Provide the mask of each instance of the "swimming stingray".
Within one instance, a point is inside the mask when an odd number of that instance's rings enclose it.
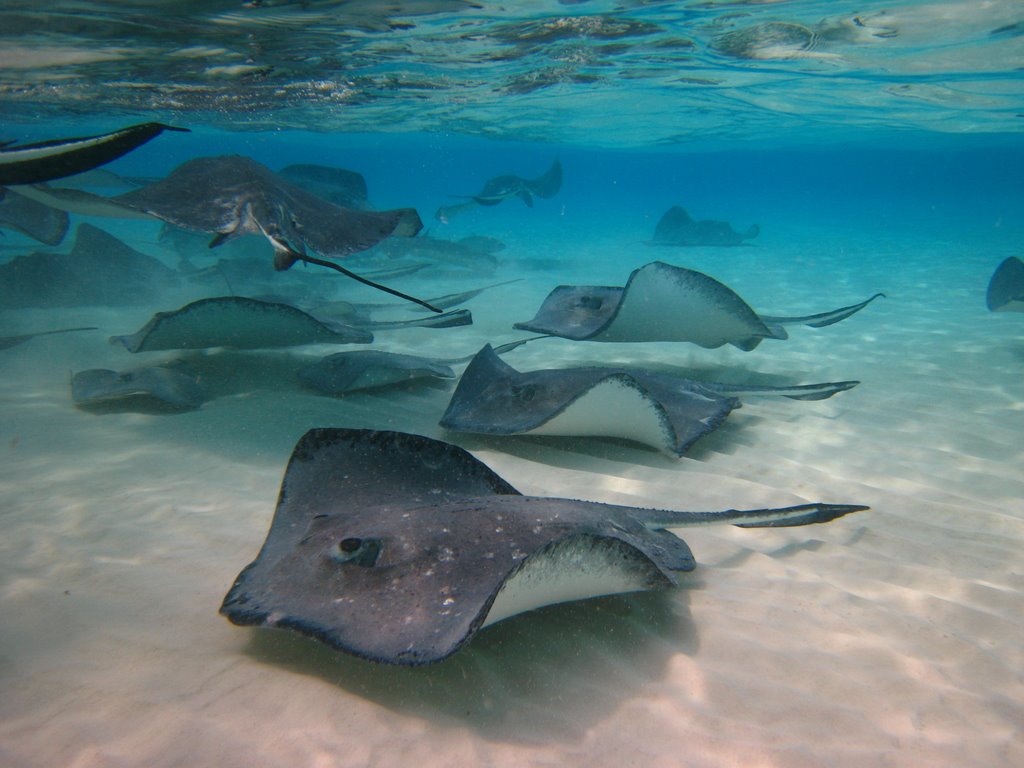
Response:
[[[69,218],[66,212],[60,211],[24,196],[11,189],[0,187],[0,228],[8,228],[16,230],[38,241],[48,245],[56,245],[62,241],[69,227]]]
[[[175,311],[157,313],[135,334],[111,337],[111,343],[121,343],[130,353],[174,349],[199,349],[215,347],[227,347],[237,349],[251,349],[293,346],[316,343],[372,343],[373,335],[368,331],[334,323],[325,323],[288,304],[267,302],[241,297],[220,297],[197,300]]]
[[[60,139],[20,145],[0,145],[0,185],[19,185],[34,184],[70,176],[99,166],[117,159],[150,140],[166,130],[187,132],[187,129],[152,122],[132,126],[109,133],[94,136]]]
[[[1019,258],[1011,256],[1005,259],[997,268],[990,279],[986,299],[989,310],[993,312],[1024,312],[1024,263]]]
[[[26,334],[10,336],[0,336],[0,350],[7,349],[26,342],[41,336],[91,330],[97,330],[97,327],[77,327],[75,328],[70,328],[38,332]]]
[[[709,220],[693,220],[683,207],[673,206],[662,217],[657,224],[651,245],[692,246],[732,246],[741,245],[744,240],[757,237],[760,230],[758,225],[752,225],[744,233],[736,232],[728,222]]]
[[[164,367],[155,366],[122,372],[105,369],[88,369],[74,374],[71,381],[71,393],[73,402],[80,407],[91,410],[133,410],[145,412],[194,410],[201,406],[206,397],[196,378],[182,371]]]
[[[300,381],[311,389],[335,396],[427,378],[444,379],[455,379],[455,374],[450,366],[468,362],[473,359],[473,355],[457,358],[435,358],[376,350],[357,350],[331,354],[301,369],[298,374]],[[495,356],[506,353],[526,342],[522,340],[503,345],[495,349],[487,348]]]
[[[474,357],[459,381],[440,423],[446,430],[495,435],[513,434],[616,437],[649,445],[671,455],[681,457],[696,440],[719,427],[731,411],[740,405],[737,395],[774,395],[807,400],[824,399],[853,387],[859,382],[849,381],[787,387],[748,387],[700,382],[637,368],[587,367],[540,370],[523,373],[502,362],[488,344]]]
[[[256,560],[240,573],[219,611],[235,624],[286,628],[317,639],[334,648],[368,660],[409,666],[440,662],[467,644],[482,627],[541,606],[605,595],[675,586],[678,573],[695,569],[695,561],[686,543],[665,528],[722,523],[751,527],[792,526],[826,522],[867,507],[850,505],[810,504],[781,509],[711,512],[664,511],[567,499],[524,496],[465,450],[443,442],[411,434],[343,429],[313,429],[300,438],[287,467],[270,531]]]
[[[468,197],[470,202],[453,206],[440,207],[434,216],[444,223],[450,218],[473,204],[484,206],[494,206],[513,196],[518,197],[529,207],[533,207],[533,197],[550,198],[557,194],[561,189],[563,174],[560,162],[557,158],[548,170],[541,176],[531,180],[510,174],[502,175],[492,178],[485,182],[480,192]]]
[[[235,155],[197,158],[180,165],[163,180],[109,199],[79,190],[34,189],[35,199],[69,211],[97,215],[143,214],[189,230],[214,234],[210,248],[245,234],[264,235],[274,248],[274,269],[286,270],[299,260],[331,268],[365,284],[419,304],[419,300],[355,274],[333,262],[309,255],[308,250],[328,258],[342,258],[367,248],[391,235],[412,236],[423,226],[414,208],[385,211],[363,211],[339,207],[284,179],[253,159]]]
[[[744,351],[754,350],[764,338],[787,339],[786,325],[828,326],[849,317],[883,294],[879,293],[860,303],[814,315],[789,317],[758,315],[729,287],[702,273],[660,262],[653,262],[633,271],[624,288],[603,286],[558,286],[549,294],[535,317],[527,322],[515,324],[515,328],[569,339],[608,342],[637,342],[668,341],[691,342],[706,348],[715,348],[729,343]]]

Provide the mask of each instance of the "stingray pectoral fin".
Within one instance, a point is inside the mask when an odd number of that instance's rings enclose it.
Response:
[[[655,529],[709,525],[728,523],[742,527],[789,527],[828,522],[850,513],[867,510],[869,506],[816,503],[793,506],[793,507],[746,510],[729,510],[710,512],[679,512],[659,510],[643,510],[642,514],[635,515],[646,527]]]
[[[805,316],[786,317],[770,316],[762,316],[761,318],[766,324],[787,325],[804,325],[816,328],[825,327],[839,322],[858,312],[878,297],[885,297],[884,293],[879,292],[862,302],[822,313]]]
[[[541,176],[535,179],[525,182],[532,193],[542,198],[548,198],[552,197],[560,191],[563,177],[563,172],[560,160],[556,159],[548,170]]]

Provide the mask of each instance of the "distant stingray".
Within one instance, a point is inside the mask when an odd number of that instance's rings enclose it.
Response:
[[[466,645],[482,627],[542,606],[612,594],[668,588],[677,584],[677,574],[696,568],[689,546],[666,528],[724,523],[750,527],[793,526],[827,522],[867,507],[815,503],[781,509],[711,512],[664,511],[567,499],[524,496],[473,456],[456,446],[412,434],[343,429],[313,429],[300,438],[288,464],[270,530],[257,559],[240,573],[219,611],[235,624],[285,628],[314,638],[334,648],[371,661],[412,666],[439,662]]]
[[[111,337],[111,343],[121,343],[130,353],[174,349],[198,349],[220,347],[251,349],[294,346],[316,343],[344,344],[349,343],[370,343],[374,339],[372,333],[345,325],[324,323],[290,305],[237,297],[219,297],[195,301],[175,311],[158,313],[135,334]]]
[[[179,283],[179,276],[159,260],[135,250],[108,233],[87,223],[78,225],[74,244],[69,254],[39,252],[18,256],[0,267],[0,305],[9,308],[101,305],[118,306],[143,304],[158,298],[165,289]]]
[[[1024,312],[1024,263],[1018,257],[1007,257],[997,268],[990,279],[986,298],[988,309],[993,312]]]
[[[731,411],[740,405],[736,395],[746,394],[783,396],[795,399],[824,399],[854,386],[859,382],[850,381],[788,387],[746,387],[696,381],[637,368],[587,367],[520,372],[500,360],[488,344],[476,355],[462,376],[440,423],[446,430],[495,435],[527,434],[531,435],[590,436],[622,438],[648,445],[674,456],[682,456],[696,440],[719,427]]]
[[[59,334],[91,330],[97,330],[97,327],[78,327],[72,328],[59,329],[12,336],[0,336],[0,350],[7,349],[26,342],[40,336]]]
[[[468,197],[470,202],[456,205],[440,207],[434,217],[445,223],[451,218],[474,204],[484,206],[495,206],[510,197],[518,197],[529,207],[533,207],[533,196],[544,198],[551,198],[560,191],[563,178],[563,173],[560,161],[556,159],[548,170],[542,175],[532,180],[509,174],[497,176],[486,181],[479,193]]]
[[[195,377],[181,371],[163,367],[157,366],[122,372],[105,369],[89,369],[74,374],[71,381],[72,400],[79,407],[96,411],[119,410],[149,412],[194,410],[200,407],[206,398]]]
[[[687,246],[739,246],[745,240],[757,237],[760,231],[758,225],[752,225],[744,233],[736,232],[728,222],[709,220],[693,220],[683,207],[673,206],[662,217],[657,224],[653,238],[649,244],[656,245]]]
[[[691,342],[706,348],[715,348],[729,343],[744,351],[754,350],[764,338],[787,339],[786,325],[828,326],[849,317],[883,294],[879,293],[857,304],[814,315],[792,317],[760,316],[727,286],[700,272],[659,262],[653,262],[631,272],[625,287],[589,286],[558,286],[550,293],[535,317],[531,321],[515,324],[515,328],[569,339],[608,342],[640,342],[663,341]]]
[[[0,227],[14,229],[31,238],[48,245],[56,245],[62,241],[68,229],[69,219],[67,213],[55,209],[24,196],[11,189],[0,187]]]
[[[110,133],[85,137],[60,139],[20,145],[0,145],[0,185],[22,185],[39,183],[69,176],[89,170],[119,158],[150,140],[166,130],[185,132],[189,130],[154,122],[150,122],[125,128]]]

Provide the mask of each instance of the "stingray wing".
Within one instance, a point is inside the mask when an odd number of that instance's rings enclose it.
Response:
[[[1006,259],[997,267],[990,280],[987,291],[986,300],[988,309],[993,312],[1024,312],[1024,263],[1019,258],[1011,256]]]

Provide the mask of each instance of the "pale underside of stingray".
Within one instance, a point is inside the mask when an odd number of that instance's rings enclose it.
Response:
[[[500,360],[490,346],[485,346],[474,358],[461,377],[440,424],[449,430],[490,435],[532,435],[608,437],[624,439],[651,446],[669,455],[682,456],[693,443],[722,424],[730,412],[739,405],[738,395],[771,395],[799,399],[824,399],[854,386],[859,382],[848,381],[786,387],[747,387],[713,383],[705,383],[638,368],[585,367],[521,372]]]
[[[731,289],[713,278],[697,271],[660,262],[653,262],[633,271],[624,287],[596,286],[558,286],[547,297],[535,317],[529,321],[515,324],[515,328],[569,339],[606,342],[642,342],[665,341],[690,342],[708,349],[730,344],[744,351],[754,350],[763,339],[787,339],[786,325],[803,325],[818,328],[834,324],[853,315],[883,294],[879,293],[860,303],[808,316],[777,316],[759,315]]]
[[[990,280],[986,296],[986,301],[988,309],[993,312],[1024,312],[1024,263],[1019,258],[1011,256],[1007,258],[997,267]]]
[[[59,179],[92,169],[118,158],[147,142],[166,130],[184,132],[189,130],[153,122],[132,126],[109,133],[100,135],[52,140],[27,144],[0,146],[0,185],[27,185]]]
[[[684,512],[646,509],[567,499],[523,496],[489,468],[458,447],[414,434],[342,429],[313,429],[300,439],[289,461],[271,528],[256,560],[241,571],[219,611],[235,624],[290,629],[367,660],[416,666],[441,661],[468,643],[482,627],[538,607],[597,596],[674,586],[678,575],[696,566],[688,545],[665,528],[723,523],[748,527],[791,526],[825,522],[867,507],[815,503],[780,509],[712,512]]]

